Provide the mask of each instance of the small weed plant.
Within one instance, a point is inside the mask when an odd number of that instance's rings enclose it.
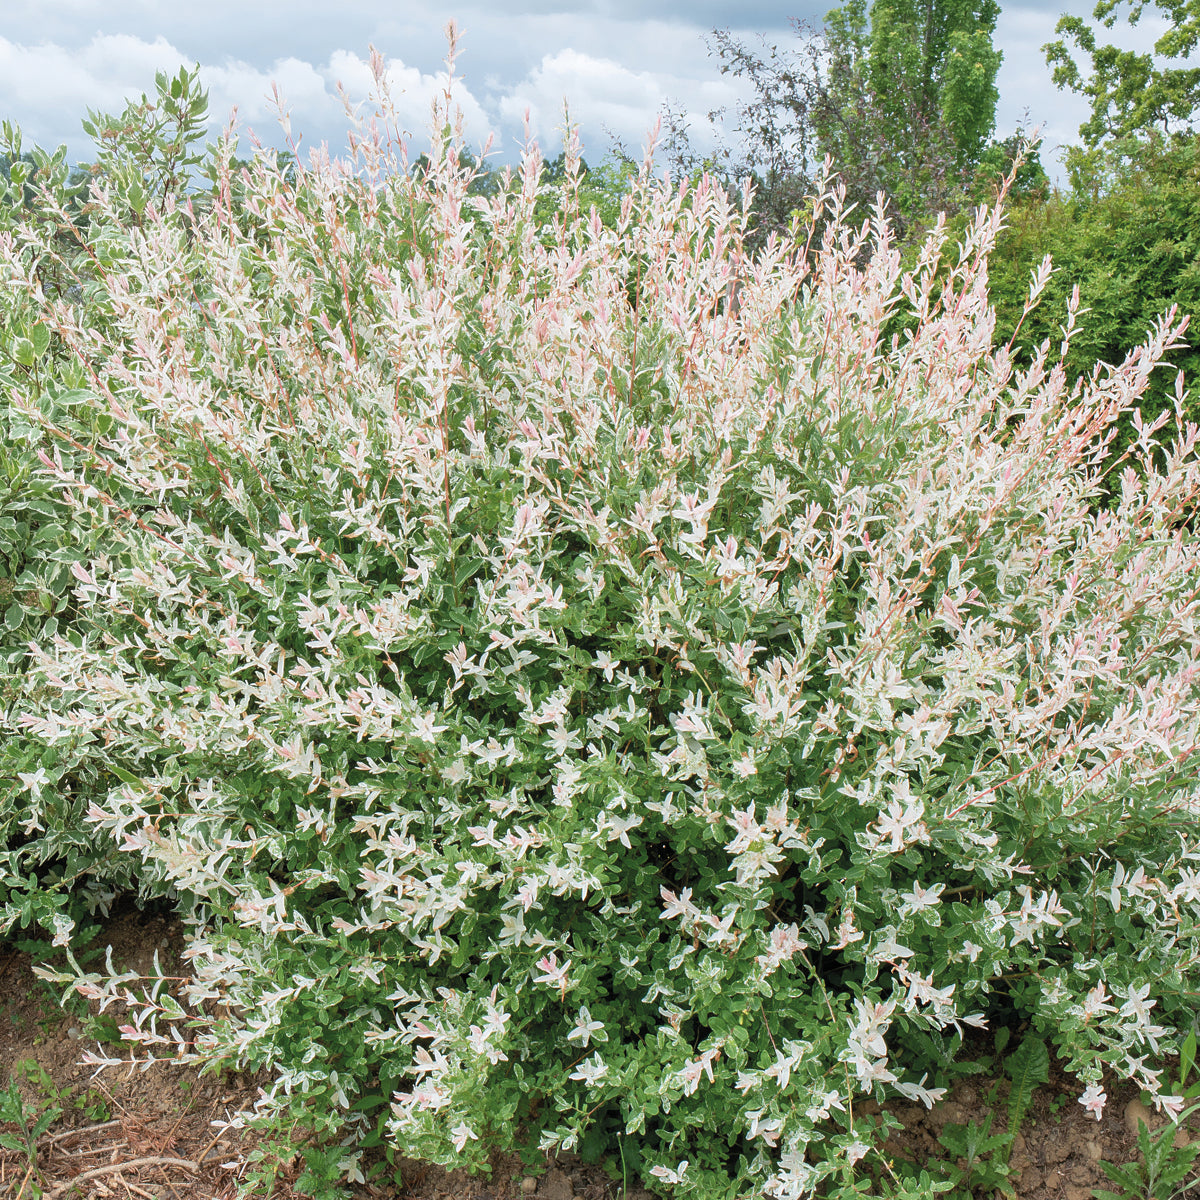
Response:
[[[41,1138],[61,1115],[63,1110],[56,1102],[60,1098],[43,1070],[32,1059],[18,1063],[9,1074],[7,1088],[0,1092],[0,1147],[20,1154],[26,1160],[14,1194],[19,1200],[24,1196],[34,1200],[43,1195],[46,1183],[39,1161]],[[38,1101],[25,1101],[16,1078],[22,1074],[44,1094]]]
[[[1138,1120],[1138,1141],[1139,1159],[1135,1162],[1119,1166],[1101,1160],[1100,1165],[1111,1180],[1122,1189],[1117,1192],[1106,1189],[1096,1189],[1096,1200],[1173,1200],[1186,1195],[1195,1194],[1200,1187],[1200,1177],[1193,1164],[1200,1151],[1200,1143],[1179,1146],[1175,1144],[1176,1128],[1169,1124],[1152,1135],[1144,1120]],[[1180,1118],[1185,1118],[1200,1109],[1200,1105],[1193,1105],[1184,1111]]]
[[[236,161],[228,136],[204,158],[208,190],[152,187],[154,138],[108,139],[84,205],[72,206],[54,159],[42,160],[35,196],[0,232],[0,295],[19,337],[0,366],[9,458],[37,491],[0,534],[26,546],[7,609],[14,674],[4,711],[0,930],[37,923],[70,952],[72,931],[122,890],[174,903],[190,924],[183,983],[82,967],[50,975],[102,1004],[128,1002],[130,1055],[271,1072],[250,1121],[301,1149],[322,1190],[363,1177],[365,1148],[482,1170],[493,1148],[518,1146],[533,1160],[600,1140],[651,1187],[683,1197],[925,1194],[947,1183],[893,1177],[864,1099],[937,1102],[963,1035],[1013,1012],[1033,1028],[1009,1064],[1017,1118],[1052,1046],[1099,1120],[1107,1077],[1134,1080],[1172,1117],[1184,1106],[1160,1075],[1191,1026],[1200,979],[1200,562],[1194,524],[1200,476],[1195,425],[1139,422],[1137,400],[1184,323],[1165,318],[1142,347],[1068,392],[1060,362],[1076,324],[1022,369],[993,340],[986,265],[1003,213],[983,208],[958,249],[935,229],[914,269],[904,272],[883,213],[844,215],[836,188],[822,189],[792,236],[746,251],[747,196],[656,177],[650,157],[607,224],[584,199],[576,145],[550,193],[534,146],[495,195],[472,195],[447,98],[428,154],[411,163],[393,127],[379,60],[379,116],[355,133],[354,160]],[[1105,452],[1115,421],[1131,412],[1139,437],[1123,462]],[[188,76],[160,83],[160,103],[187,109]],[[1002,1149],[985,1127],[971,1153]]]
[[[1032,1101],[1037,1086],[1048,1081],[1049,1054],[1044,1041],[1030,1034],[1004,1062],[1004,1070],[1011,1079],[1007,1103],[1007,1132],[991,1133],[1000,1081],[994,1082],[985,1102],[986,1115],[981,1123],[977,1118],[968,1122],[947,1124],[938,1141],[950,1153],[952,1165],[947,1166],[947,1175],[953,1183],[962,1187],[950,1197],[998,1193],[1014,1198],[1016,1193],[1011,1181],[1009,1164],[1016,1136]],[[1003,1028],[1004,1037],[997,1036],[995,1040],[1000,1052],[1007,1043],[1009,1030]]]

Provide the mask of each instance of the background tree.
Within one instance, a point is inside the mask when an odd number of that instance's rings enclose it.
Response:
[[[865,0],[852,0],[826,18],[828,101],[817,110],[816,131],[821,153],[830,154],[843,172],[859,172],[858,190],[885,191],[903,216],[933,212],[969,179],[993,132],[998,94],[995,81],[1002,55],[991,43],[999,10],[994,0],[875,0],[868,17]]]
[[[1164,133],[1191,130],[1193,117],[1200,100],[1200,66],[1165,67],[1155,64],[1155,57],[1186,60],[1200,43],[1200,0],[1137,0],[1129,6],[1128,23],[1137,24],[1147,7],[1155,9],[1170,21],[1169,29],[1155,42],[1153,54],[1126,50],[1112,44],[1098,45],[1094,30],[1080,17],[1064,14],[1055,28],[1061,39],[1044,47],[1057,86],[1078,92],[1089,100],[1092,114],[1079,130],[1086,147],[1094,148],[1106,139],[1119,140],[1157,128]],[[1098,0],[1093,17],[1110,30],[1115,24],[1122,0]],[[1082,71],[1068,46],[1068,42],[1091,57],[1091,74]]]
[[[991,298],[997,309],[997,340],[1010,341],[1019,357],[1028,358],[1044,340],[1058,341],[1069,295],[1077,285],[1088,318],[1073,340],[1064,365],[1076,379],[1104,364],[1118,364],[1172,305],[1187,314],[1200,313],[1200,140],[1193,126],[1200,95],[1200,67],[1156,65],[1154,56],[1098,45],[1093,29],[1078,17],[1064,16],[1056,29],[1092,58],[1090,73],[1078,64],[1064,39],[1043,47],[1057,83],[1090,99],[1091,114],[1080,128],[1081,145],[1069,148],[1066,158],[1070,187],[1064,191],[1015,197],[1009,208],[1008,229],[1000,239],[990,265]],[[1147,7],[1157,8],[1172,24],[1155,44],[1155,54],[1181,59],[1195,52],[1200,34],[1200,0],[1159,0],[1154,5],[1133,4],[1128,19],[1136,23]],[[1157,373],[1140,404],[1146,420],[1176,404],[1175,369]],[[1029,277],[1049,254],[1055,268],[1035,312],[1023,315]],[[1200,351],[1182,346],[1170,354],[1167,365],[1183,372],[1189,384],[1200,378]],[[1111,457],[1115,466],[1130,443],[1133,424],[1128,416],[1118,430]],[[1102,0],[1093,11],[1096,19],[1111,29],[1117,20],[1117,0]],[[1186,401],[1190,417],[1200,417],[1200,404],[1194,396]]]
[[[956,207],[966,197],[993,130],[998,94],[995,81],[1002,54],[991,45],[999,9],[994,0],[878,0],[868,8],[865,0],[849,0],[830,14],[820,32],[793,21],[798,46],[748,46],[726,30],[714,31],[712,45],[724,72],[747,79],[754,97],[739,109],[737,130],[748,146],[745,163],[760,183],[759,225],[767,230],[784,225],[826,154],[831,157],[852,201],[870,203],[882,191],[903,236],[939,210]]]

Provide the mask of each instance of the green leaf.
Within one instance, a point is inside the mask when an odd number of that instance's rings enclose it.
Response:
[[[24,366],[32,366],[35,360],[34,345],[30,339],[18,336],[14,339],[11,352],[16,362]]]
[[[165,1016],[169,1018],[182,1018],[188,1015],[179,1003],[169,993],[164,991],[158,997],[158,1002],[162,1009]]]
[[[62,1114],[62,1110],[56,1106],[51,1106],[41,1113],[30,1131],[31,1140],[36,1142],[55,1122]]]
[[[458,588],[480,569],[483,564],[483,560],[476,558],[458,560],[454,565],[454,579],[455,587]]]
[[[1186,1084],[1196,1060],[1197,1042],[1196,1033],[1194,1029],[1183,1042],[1180,1052],[1179,1077],[1179,1085],[1181,1090]]]
[[[30,338],[35,358],[42,358],[50,343],[50,331],[44,324],[39,322],[33,326],[30,334]]]
[[[54,395],[55,403],[62,406],[82,409],[92,407],[96,402],[96,396],[92,391],[81,388],[69,388]]]
[[[1049,1055],[1045,1043],[1034,1035],[1027,1035],[1014,1053],[1007,1059],[1005,1067],[1013,1082],[1010,1092],[1008,1110],[1010,1135],[1015,1135],[1028,1108],[1037,1085],[1047,1083],[1049,1076]]]
[[[7,609],[5,615],[5,624],[8,630],[15,630],[20,627],[24,619],[24,612],[20,602],[14,602]]]

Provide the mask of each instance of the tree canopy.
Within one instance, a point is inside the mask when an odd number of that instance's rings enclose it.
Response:
[[[865,0],[851,0],[829,14],[827,26],[831,56],[829,85],[842,105],[852,103],[856,92],[869,92],[879,120],[871,129],[858,132],[875,140],[893,157],[918,149],[922,139],[937,130],[953,142],[956,167],[965,170],[977,162],[993,130],[998,96],[996,76],[1003,55],[991,44],[1000,8],[994,0],[875,0],[868,17]],[[818,128],[829,151],[839,144],[836,127]]]
[[[1200,0],[1136,0],[1129,7],[1128,22],[1136,25],[1147,9],[1156,10],[1170,22],[1169,28],[1155,41],[1153,54],[1125,49],[1115,44],[1100,44],[1092,27],[1082,18],[1064,14],[1055,28],[1061,39],[1044,47],[1057,86],[1082,94],[1091,104],[1091,115],[1079,129],[1086,147],[1095,147],[1106,139],[1120,139],[1155,128],[1165,133],[1190,129],[1200,98],[1200,66],[1159,66],[1154,57],[1178,60],[1189,58],[1200,42]],[[1110,30],[1116,24],[1123,0],[1098,0],[1093,17]],[[1075,59],[1079,51],[1091,58],[1091,73],[1087,73]]]
[[[746,165],[760,180],[760,217],[767,228],[782,226],[827,156],[833,161],[853,201],[870,203],[882,192],[902,232],[927,214],[956,205],[990,144],[998,96],[996,77],[1002,55],[991,43],[1000,9],[995,0],[876,0],[846,0],[817,32],[795,21],[796,44],[750,46],[726,30],[714,30],[712,46],[724,72],[745,78],[753,87],[754,97],[738,111],[738,131],[749,144]]]

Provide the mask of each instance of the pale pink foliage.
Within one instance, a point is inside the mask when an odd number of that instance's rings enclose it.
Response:
[[[1191,525],[1200,484],[1196,427],[1180,425],[1167,444],[1145,429],[1110,508],[1095,508],[1110,425],[1131,407],[1184,325],[1164,320],[1145,345],[1071,392],[1049,346],[1020,368],[994,343],[986,258],[1003,223],[1000,208],[982,208],[948,268],[940,228],[908,272],[882,215],[829,225],[815,258],[801,241],[773,240],[753,259],[742,245],[750,197],[731,198],[712,181],[637,180],[614,230],[576,205],[578,146],[570,147],[559,215],[538,224],[539,151],[529,145],[508,193],[474,198],[452,140],[437,140],[420,176],[386,134],[387,106],[359,135],[360,170],[320,155],[299,169],[304,199],[261,159],[240,177],[254,241],[233,208],[228,160],[217,203],[193,227],[208,290],[196,296],[178,225],[154,213],[129,235],[120,268],[97,279],[112,320],[102,333],[65,300],[44,301],[57,334],[77,353],[114,425],[85,470],[44,455],[45,471],[129,545],[132,567],[105,556],[75,571],[77,600],[136,620],[136,636],[33,647],[41,677],[71,701],[26,712],[24,731],[52,746],[81,738],[135,760],[152,744],[246,756],[307,786],[304,826],[324,836],[339,803],[353,805],[362,848],[361,912],[349,931],[411,926],[415,950],[437,964],[446,923],[473,903],[479,881],[445,868],[365,782],[352,783],[321,760],[320,732],[334,725],[420,753],[449,744],[448,792],[540,744],[553,767],[556,803],[569,805],[591,745],[613,748],[637,714],[639,680],[627,672],[629,703],[575,722],[570,688],[526,703],[508,738],[471,743],[402,684],[348,676],[338,639],[352,634],[386,654],[430,630],[425,598],[446,583],[410,535],[437,526],[454,535],[469,517],[474,473],[504,468],[521,481],[524,498],[494,542],[473,547],[489,566],[471,586],[485,639],[444,654],[463,696],[494,686],[558,644],[549,618],[567,602],[545,556],[549,539],[577,532],[593,547],[587,586],[625,588],[640,605],[639,641],[698,677],[646,765],[688,785],[688,809],[721,831],[737,884],[763,886],[788,854],[815,854],[799,795],[763,815],[731,791],[771,746],[784,741],[828,755],[829,779],[872,816],[862,844],[882,859],[939,837],[944,853],[1002,885],[1027,876],[1025,862],[996,856],[988,809],[1015,782],[1061,795],[1064,814],[1082,819],[1112,791],[1171,778],[1175,764],[1196,763],[1200,720],[1200,561]],[[231,903],[238,923],[273,938],[309,929],[281,889],[264,896],[234,869],[262,844],[254,828],[233,829],[220,781],[154,777],[114,788],[88,815],[157,879]],[[305,447],[316,453],[311,495],[348,536],[397,562],[404,586],[375,604],[341,603],[337,585],[352,569],[286,510],[252,547],[168,503],[193,487],[175,452],[181,437],[211,445],[224,500],[256,521],[243,487],[219,463],[237,457],[269,479]],[[893,1000],[862,1002],[838,1023],[850,1090],[897,1082],[886,1036],[898,1006],[940,1028],[978,1022],[888,928],[863,943],[893,975]],[[191,948],[190,1002],[220,999],[237,1016],[201,1030],[183,1055],[241,1055],[303,981],[263,996],[247,954],[211,939],[198,919]],[[394,1110],[397,1130],[447,1109],[457,1048],[453,1004],[402,995],[373,1039],[417,1043],[414,1089]],[[202,562],[270,605],[279,595],[276,571],[319,559],[327,585],[298,603],[308,654],[287,654],[237,609],[205,602],[190,574]],[[530,933],[544,894],[589,896],[598,881],[563,860],[525,874],[500,942],[538,955],[529,984],[567,997],[570,943]],[[1111,906],[1133,903],[1184,937],[1181,909],[1197,917],[1194,828],[1200,809],[1195,783],[1176,788],[1182,850],[1153,880],[1116,864]],[[989,936],[1007,948],[1057,937],[1069,915],[1054,891],[1028,879],[991,908]],[[768,975],[820,943],[841,950],[865,938],[851,906],[762,932],[756,960]],[[701,563],[730,602],[791,634],[791,641],[727,634],[690,619],[678,561]],[[911,786],[948,738],[985,730],[1002,750],[955,796],[916,795]],[[1161,1036],[1145,996],[1131,990],[1119,1011],[1081,975],[1071,986],[1112,1053]],[[180,638],[200,638],[220,656],[227,691],[164,696],[141,658],[173,659]],[[727,956],[747,939],[733,906],[716,913],[664,888],[662,917],[707,951]],[[525,872],[548,836],[500,799],[491,824],[470,827],[471,842]],[[774,455],[756,477],[762,510],[735,535],[709,527],[730,482],[765,445]],[[825,645],[834,580],[851,557],[862,567],[855,636]],[[337,279],[366,259],[346,330],[316,308],[314,271]],[[594,838],[626,847],[644,814],[623,799],[598,815]],[[713,763],[734,711],[753,725],[755,749],[729,771]],[[400,222],[422,246],[401,264],[374,257],[382,226]],[[489,1025],[471,1025],[472,1053],[496,1063],[507,1014],[493,1007]],[[472,320],[504,354],[486,371],[458,349]],[[772,1195],[810,1183],[793,1129]],[[674,1067],[686,1093],[713,1078],[715,1045]],[[0,243],[6,278],[36,294],[39,286],[11,237]],[[942,884],[925,879],[899,900],[903,918],[939,906]],[[182,786],[190,816],[160,825],[147,803]],[[654,477],[626,512],[611,509],[612,481]],[[775,1148],[784,1120],[758,1107],[750,1135]],[[130,1039],[162,1044],[149,998]],[[996,581],[985,604],[975,576],[987,542]],[[818,670],[839,685],[815,706],[804,693]],[[598,1052],[571,1077],[597,1084],[609,1070]],[[456,428],[451,413],[467,392],[486,407]],[[744,1092],[802,1059],[799,1050],[746,1081]],[[645,377],[661,396],[650,412],[630,398]],[[907,307],[918,320],[887,341],[888,318]],[[606,651],[592,665],[609,683],[624,670]],[[1105,1094],[1092,1082],[1080,1102],[1099,1120]],[[135,1000],[119,977],[88,994]],[[821,470],[824,499],[793,487]],[[841,194],[828,188],[813,206],[837,214]],[[478,1134],[461,1119],[452,1132],[459,1149]],[[872,768],[841,777],[869,744]],[[286,1071],[282,1091],[304,1087],[304,1071]],[[930,1102],[924,1079],[900,1088]],[[724,675],[700,678],[701,653]],[[738,280],[736,314],[721,300]],[[687,1163],[655,1173],[679,1181]]]

